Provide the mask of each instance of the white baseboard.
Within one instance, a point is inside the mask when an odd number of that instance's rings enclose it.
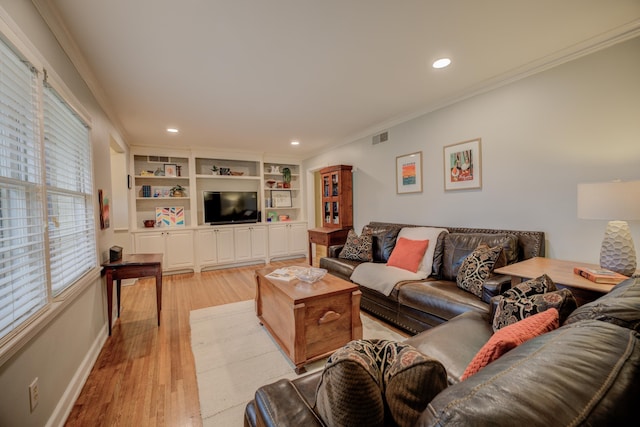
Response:
[[[62,396],[46,425],[48,427],[63,427],[75,403],[78,398],[87,379],[108,337],[108,328],[106,324],[97,336],[93,344],[75,373],[67,388]]]

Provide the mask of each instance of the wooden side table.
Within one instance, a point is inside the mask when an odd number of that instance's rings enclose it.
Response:
[[[312,253],[312,244],[327,246],[344,244],[345,242],[350,228],[332,228],[323,227],[319,228],[308,229],[309,241],[309,264],[313,266]]]
[[[516,285],[525,279],[530,279],[538,277],[543,274],[547,274],[559,288],[567,288],[571,290],[579,305],[592,301],[607,293],[612,289],[614,285],[597,283],[593,282],[578,275],[573,272],[573,268],[577,266],[591,268],[601,268],[597,265],[578,262],[539,257],[535,257],[526,260],[493,270],[497,273],[512,276],[512,286]]]
[[[116,280],[117,286],[117,316],[120,317],[120,309],[121,279],[127,279],[154,276],[156,283],[157,322],[160,327],[160,320],[162,293],[162,254],[132,254],[128,255],[124,255],[121,260],[102,264],[106,277],[107,299],[107,312],[109,336],[111,335],[112,327],[113,281]]]

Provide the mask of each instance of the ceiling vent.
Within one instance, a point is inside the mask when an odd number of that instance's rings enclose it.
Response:
[[[148,162],[151,163],[170,163],[170,157],[166,156],[148,156]]]
[[[386,142],[388,141],[388,130],[377,135],[374,135],[372,138],[372,144],[374,145]]]

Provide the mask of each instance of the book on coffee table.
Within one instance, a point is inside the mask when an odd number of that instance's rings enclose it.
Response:
[[[617,284],[624,280],[628,278],[628,277],[610,270],[601,268],[600,269],[596,269],[584,267],[574,267],[574,273],[578,275],[596,283],[609,284]]]
[[[296,274],[297,271],[305,270],[305,267],[291,266],[277,269],[266,275],[267,278],[280,280],[287,281],[291,281],[297,279]]]

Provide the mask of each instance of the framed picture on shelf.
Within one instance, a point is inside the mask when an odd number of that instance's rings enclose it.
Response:
[[[274,208],[289,208],[293,206],[292,201],[291,190],[271,190],[271,194],[272,206]]]
[[[482,187],[481,172],[481,138],[462,142],[443,147],[444,167],[444,183],[445,191],[457,190],[478,189]]]
[[[396,185],[398,194],[413,193],[418,193],[422,192],[422,151],[396,157]]]
[[[164,164],[164,176],[167,177],[176,177],[177,175],[177,165],[175,164]]]

